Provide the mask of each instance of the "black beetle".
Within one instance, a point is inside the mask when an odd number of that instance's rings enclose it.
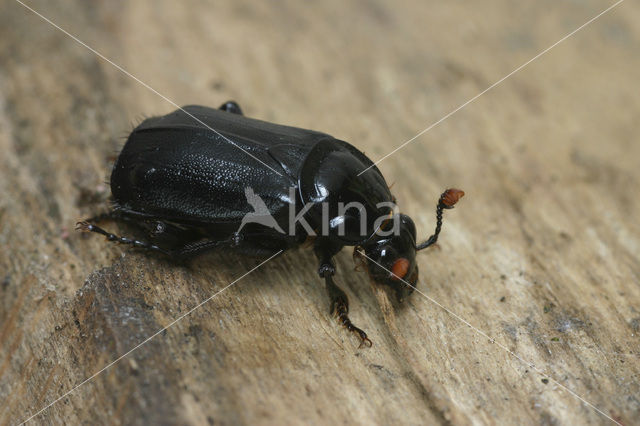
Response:
[[[233,248],[245,254],[272,254],[311,242],[320,263],[318,273],[325,281],[330,298],[332,311],[343,325],[358,335],[362,344],[372,345],[367,335],[348,320],[348,297],[334,282],[335,267],[332,259],[345,245],[363,250],[369,260],[362,258],[372,280],[395,288],[399,300],[414,290],[404,280],[415,286],[418,279],[415,252],[436,243],[441,227],[443,209],[451,208],[464,193],[455,189],[444,191],[436,208],[437,224],[435,232],[425,243],[416,244],[416,228],[410,217],[393,211],[394,199],[384,178],[372,161],[351,145],[323,133],[246,118],[237,104],[230,101],[215,109],[190,105],[164,116],[148,118],[133,130],[113,167],[111,181],[113,208],[110,212],[78,223],[76,229],[103,234],[110,240],[183,258],[217,247]],[[149,233],[146,241],[117,236],[93,224],[105,219],[125,220],[141,227]]]

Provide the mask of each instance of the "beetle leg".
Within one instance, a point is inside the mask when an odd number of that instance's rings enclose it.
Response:
[[[157,251],[166,254],[170,254],[164,250],[157,246],[153,244],[146,242],[119,236],[108,232],[101,228],[86,221],[81,221],[76,224],[76,229],[85,232],[93,232],[101,234],[105,236],[108,241],[112,241],[154,251]]]
[[[208,250],[224,246],[229,247],[234,246],[234,237],[224,240],[211,240],[202,238],[184,243],[178,243],[175,241],[167,241],[163,242],[162,247],[152,243],[125,237],[118,236],[90,223],[94,219],[90,219],[76,223],[76,229],[85,232],[94,232],[105,236],[109,242],[110,241],[131,245],[135,247],[145,249],[162,253],[176,260],[180,261],[185,260]],[[168,225],[163,222],[149,222],[155,225],[155,228],[151,230],[150,234],[152,238],[162,234]],[[112,219],[121,219],[128,220],[126,216],[119,217],[117,214],[111,217],[108,214],[96,216],[97,220]],[[266,252],[273,255],[273,250],[264,250],[262,251],[257,251],[256,255]]]
[[[91,224],[99,223],[107,221],[120,221],[129,223],[148,231],[149,236],[152,240],[163,234],[167,225],[163,222],[159,221],[150,221],[142,222],[134,217],[129,216],[117,210],[111,210],[84,220],[84,222]]]
[[[337,316],[339,322],[348,330],[356,334],[359,338],[361,342],[359,347],[365,346],[370,347],[372,346],[372,341],[368,338],[366,333],[361,329],[355,326],[348,317],[349,306],[348,305],[348,299],[346,293],[336,285],[332,278],[332,275],[326,275],[325,277],[326,287],[331,301],[330,310],[331,313]]]
[[[219,109],[230,113],[241,115],[243,115],[243,113],[239,105],[234,101],[227,101],[219,107]]]
[[[323,239],[316,239],[314,246],[314,250],[316,255],[320,261],[320,265],[318,271],[320,277],[325,279],[326,287],[330,302],[330,313],[336,315],[340,323],[350,331],[354,333],[359,337],[361,342],[360,347],[365,346],[372,347],[372,342],[364,331],[354,325],[348,317],[349,306],[348,302],[348,298],[345,292],[337,286],[333,280],[335,273],[335,268],[332,257],[342,249],[342,245],[329,242]]]

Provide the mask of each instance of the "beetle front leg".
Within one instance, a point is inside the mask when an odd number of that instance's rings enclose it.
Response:
[[[331,259],[332,255],[341,249],[336,247],[332,249],[317,244],[315,248],[316,254],[321,261],[318,271],[320,277],[325,279],[326,288],[330,301],[330,314],[337,316],[339,322],[348,330],[356,334],[359,338],[361,342],[360,347],[364,345],[371,347],[372,342],[364,331],[353,324],[348,316],[349,309],[348,298],[345,292],[334,283],[333,278],[335,274],[335,267]]]
[[[347,295],[342,289],[337,286],[333,280],[332,275],[326,275],[325,278],[326,287],[330,300],[330,313],[337,316],[339,322],[348,330],[356,334],[359,338],[361,342],[360,347],[364,345],[370,347],[372,346],[372,341],[368,338],[366,333],[361,329],[355,326],[348,317],[349,308]]]

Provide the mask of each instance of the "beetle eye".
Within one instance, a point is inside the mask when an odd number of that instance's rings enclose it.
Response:
[[[393,274],[392,279],[397,280],[404,278],[404,277],[408,271],[410,263],[408,259],[404,258],[398,258],[393,264],[391,270]]]

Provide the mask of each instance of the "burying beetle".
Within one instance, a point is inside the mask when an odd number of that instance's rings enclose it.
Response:
[[[347,294],[334,283],[335,266],[332,259],[344,246],[354,246],[354,257],[360,248],[372,262],[361,256],[371,279],[395,289],[399,301],[414,290],[402,281],[415,286],[419,277],[415,252],[435,244],[441,229],[443,210],[451,208],[465,193],[451,188],[441,195],[436,210],[437,225],[434,234],[422,243],[416,244],[416,229],[411,217],[393,212],[394,199],[382,174],[369,158],[350,144],[319,132],[275,124],[244,117],[239,106],[230,100],[217,110],[199,106],[189,106],[164,116],[146,119],[133,130],[113,167],[111,178],[113,210],[77,224],[77,229],[104,234],[108,240],[158,252],[177,258],[189,257],[213,248],[232,248],[246,254],[267,255],[298,247],[311,240],[320,264],[318,272],[325,281],[332,312],[347,329],[357,334],[363,344],[372,345],[365,332],[352,324],[348,316]],[[129,221],[148,231],[148,242],[117,236],[93,224],[106,219]],[[193,117],[205,123],[215,131],[202,126]]]

